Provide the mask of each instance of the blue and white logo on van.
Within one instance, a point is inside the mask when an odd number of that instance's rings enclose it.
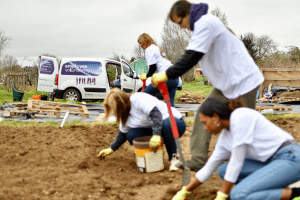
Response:
[[[53,61],[47,60],[43,60],[45,59],[41,60],[41,64],[40,73],[43,74],[49,74],[49,75],[53,74],[54,70],[54,66]]]
[[[64,75],[72,75],[89,76],[99,76],[102,72],[102,64],[99,62],[78,61],[73,61],[75,62],[71,62],[65,63],[62,67],[61,74]]]

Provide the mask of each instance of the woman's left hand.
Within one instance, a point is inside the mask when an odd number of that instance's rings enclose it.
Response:
[[[149,144],[150,142],[150,149],[157,149],[159,145],[160,147],[161,143],[161,136],[157,135],[153,135],[152,138],[151,137]]]

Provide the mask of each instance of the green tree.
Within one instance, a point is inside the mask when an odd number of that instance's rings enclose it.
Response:
[[[259,59],[257,54],[258,52],[256,45],[256,36],[251,32],[247,32],[249,33],[241,34],[240,37],[241,41],[243,42],[248,51],[250,55],[254,60],[256,63],[258,59]]]
[[[287,52],[289,56],[290,59],[295,62],[299,62],[300,60],[300,49],[296,46],[287,46],[284,48],[288,48],[288,52]]]

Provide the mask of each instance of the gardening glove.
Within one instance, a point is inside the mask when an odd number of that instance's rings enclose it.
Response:
[[[193,193],[186,190],[186,186],[183,186],[181,190],[178,192],[177,193],[172,199],[173,200],[182,200],[186,199],[186,197],[187,195]]]
[[[147,80],[147,75],[145,73],[141,73],[140,80],[141,80],[144,81],[142,80]]]
[[[113,153],[113,150],[110,148],[106,149],[105,149],[101,151],[100,152],[98,155],[98,157],[104,157],[109,155]]]
[[[226,200],[228,197],[228,195],[220,191],[219,192],[218,190],[217,195],[215,199],[216,200]]]
[[[160,147],[161,143],[161,136],[157,135],[153,135],[152,138],[151,137],[149,144],[150,142],[150,149],[157,149],[159,145]]]
[[[168,76],[167,78],[166,72],[162,72],[164,73],[154,73],[152,76],[152,83],[153,87],[158,87],[158,85],[160,82],[164,82],[168,81]]]

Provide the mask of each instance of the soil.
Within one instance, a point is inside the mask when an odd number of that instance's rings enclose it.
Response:
[[[45,127],[41,128],[35,127],[0,127],[1,131],[0,140],[0,200],[46,200],[50,199],[75,200],[88,200],[92,199],[115,200],[123,199],[130,200],[170,200],[181,187],[181,170],[174,172],[168,172],[167,152],[164,152],[165,169],[159,172],[143,173],[138,171],[136,165],[134,151],[134,147],[127,142],[118,150],[104,159],[98,159],[97,156],[100,150],[107,148],[113,140],[118,130],[117,125],[97,125],[90,123],[89,126],[74,126],[66,128],[61,128]],[[215,172],[211,179],[195,190],[188,199],[214,199],[223,182]],[[299,119],[276,119],[275,123],[292,134],[299,143],[300,140],[300,134],[296,131],[300,129]],[[185,134],[180,140],[185,158],[189,158],[189,138],[193,125],[189,125]],[[218,136],[213,136],[210,145],[210,153],[211,155]],[[192,172],[191,177],[194,178],[195,172]]]

